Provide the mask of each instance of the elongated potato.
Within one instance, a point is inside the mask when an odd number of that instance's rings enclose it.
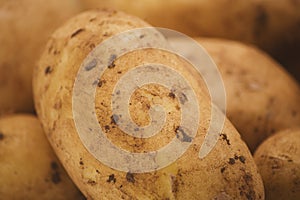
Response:
[[[138,1],[132,0],[84,0],[83,2],[88,8],[103,7],[110,7],[122,10],[140,17],[151,23],[153,26],[165,27],[180,31],[191,36],[201,36],[218,37],[237,40],[258,45],[261,48],[265,50],[275,57],[283,64],[290,66],[291,60],[299,60],[297,54],[300,50],[300,28],[299,24],[300,18],[300,2],[296,0],[277,0],[275,4],[273,0],[236,1],[222,0],[216,0],[212,1],[208,0],[142,0]]]
[[[96,136],[103,132],[116,148],[135,153],[148,153],[152,151],[156,152],[152,160],[158,164],[167,160],[169,157],[160,157],[158,151],[163,147],[167,148],[171,140],[178,141],[191,145],[183,155],[166,167],[143,173],[143,169],[150,166],[144,165],[135,174],[131,169],[140,166],[135,165],[125,169],[121,167],[127,164],[126,157],[116,157],[108,149],[96,159],[97,153],[101,147],[108,144],[92,138],[96,127],[90,127],[81,132],[77,131],[80,127],[90,123],[89,118],[85,116],[90,104],[85,101],[78,105],[72,98],[90,93],[86,86],[80,93],[75,93],[74,87],[80,79],[76,79],[77,73],[82,69],[87,73],[95,74],[97,60],[95,47],[101,43],[107,46],[110,37],[124,31],[149,25],[139,19],[120,12],[109,10],[94,10],[80,14],[69,21],[52,35],[34,73],[34,96],[38,115],[50,141],[60,159],[72,178],[87,198],[94,199],[263,199],[264,195],[262,182],[255,165],[253,158],[234,127],[226,120],[215,147],[206,157],[199,159],[199,151],[209,124],[211,107],[209,101],[196,80],[186,68],[191,66],[179,57],[169,52],[151,48],[129,52],[118,58],[112,53],[114,49],[122,49],[119,43],[113,42],[113,46],[103,49],[103,55],[99,55],[99,60],[106,55],[110,55],[110,61],[98,81],[92,83],[96,90],[94,104],[97,124],[101,126],[103,131],[96,132]],[[134,71],[141,63],[160,63],[174,69],[167,72],[173,73],[178,72],[193,90],[198,103],[192,105],[201,108],[185,113],[193,118],[188,122],[189,127],[197,126],[194,140],[184,131],[186,127],[180,127],[180,104],[188,104],[192,100],[161,85],[154,83],[141,86],[135,89],[128,100],[129,112],[133,121],[140,126],[152,125],[149,115],[154,105],[159,104],[165,108],[166,120],[158,133],[147,139],[129,136],[122,131],[118,124],[122,117],[113,115],[111,107],[114,87],[122,77],[126,80],[126,76]],[[131,80],[155,80],[154,77],[144,76],[140,78],[133,76],[118,86],[130,88]],[[147,34],[138,36],[141,40],[146,39],[150,43],[159,37],[156,41],[162,44],[166,41],[157,34],[149,39]],[[168,79],[172,75],[150,65],[149,70]],[[116,101],[122,99],[127,100],[126,94],[127,90],[116,90]],[[91,62],[83,61],[92,50],[95,57]],[[175,148],[167,154],[171,156],[180,150]],[[200,123],[196,119],[198,110],[201,118]],[[52,51],[61,51],[60,55],[54,55]],[[128,42],[132,36],[121,38]],[[113,162],[114,168],[104,162]],[[109,159],[105,161],[100,161],[102,156]],[[76,120],[79,116],[83,117],[81,122]],[[93,144],[85,143],[87,138]],[[139,131],[138,127],[133,131]],[[129,43],[126,48],[130,49]]]
[[[19,200],[24,199],[28,199],[37,200],[41,199],[50,200],[57,199],[61,200],[78,199],[83,199],[83,196],[73,183],[64,170],[54,153],[43,131],[39,121],[35,116],[19,114],[20,115],[14,115],[4,116],[0,118],[0,177],[0,193],[1,199]]]
[[[257,150],[254,155],[254,157],[264,182],[266,195],[266,199],[275,200],[283,199],[296,200],[300,199],[300,133],[300,129],[288,129],[280,132],[272,136],[262,143]]]
[[[0,40],[0,113],[15,112],[33,112],[32,83],[32,70],[48,38],[57,27],[65,20],[69,17],[80,11],[80,3],[76,0],[65,0],[67,1],[51,0],[46,3],[42,0],[14,0],[14,1],[0,0],[0,30],[1,28]]]
[[[221,39],[207,38],[196,38],[196,41],[206,49],[218,67],[223,79],[226,91],[226,96],[227,108],[226,113],[231,122],[233,123],[252,152],[254,152],[257,146],[266,138],[277,131],[292,127],[296,127],[300,126],[300,109],[299,105],[300,99],[300,92],[298,83],[277,63],[265,53],[252,46],[246,45],[239,42]],[[176,44],[179,48],[184,50],[188,54],[190,59],[194,59],[198,57],[195,53],[182,38],[173,38],[169,41]]]

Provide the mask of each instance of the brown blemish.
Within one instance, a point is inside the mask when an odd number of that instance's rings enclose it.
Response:
[[[192,142],[192,138],[186,134],[182,127],[178,126],[177,126],[175,130],[176,136],[180,141],[185,142]]]
[[[226,167],[223,167],[220,169],[221,173],[223,173],[225,171]]]
[[[222,133],[219,135],[223,137],[221,138],[226,141],[227,145],[230,145],[230,140],[228,139],[226,134]]]
[[[82,158],[80,158],[79,164],[81,165],[85,165],[84,164],[82,160]]]
[[[128,172],[126,175],[126,180],[129,182],[134,183],[135,182],[134,175],[132,173]]]
[[[0,134],[0,141],[4,139],[4,135],[1,131]]]
[[[100,171],[96,169],[96,173],[98,173],[99,175]]]
[[[114,175],[115,174],[110,174],[112,175],[109,175],[107,182],[109,183],[114,182],[112,183],[116,183],[116,179]]]
[[[51,74],[50,73],[54,70],[52,70],[51,66],[47,66],[45,69],[45,75]]]
[[[103,87],[101,86],[107,82],[104,80],[100,80],[98,83],[98,87]]]
[[[228,164],[229,163],[231,165],[235,164],[235,159],[233,158],[229,158]]]
[[[114,114],[111,116],[111,123],[113,124],[117,124],[118,120],[119,120],[119,116]]]
[[[172,92],[170,92],[168,96],[172,98],[173,100],[175,98],[175,94]]]
[[[109,68],[110,69],[115,67],[115,66],[114,62],[117,57],[115,54],[112,54],[109,59],[108,69]]]
[[[143,34],[138,37],[141,39],[145,37],[146,36]]]
[[[51,177],[51,181],[55,184],[59,184],[57,183],[61,182],[61,180],[59,172],[57,170],[55,171],[54,172]]]
[[[96,18],[92,18],[88,21],[91,22],[92,22],[96,20]]]
[[[71,34],[71,38],[75,37],[75,36],[84,31],[84,30],[85,29],[81,28],[75,31],[75,32]]]
[[[92,185],[92,186],[97,184],[96,181],[89,179],[87,183],[90,185]]]
[[[106,131],[109,131],[110,129],[109,125],[105,125],[104,127]]]
[[[53,161],[50,163],[50,165],[52,170],[57,170],[58,169],[58,165],[57,162]]]
[[[246,160],[247,159],[243,156],[239,156],[238,158],[240,162],[242,162],[244,164]]]

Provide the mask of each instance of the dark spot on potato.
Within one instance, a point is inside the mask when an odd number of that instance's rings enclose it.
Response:
[[[146,36],[143,34],[138,37],[141,39],[145,37]]]
[[[83,161],[80,161],[79,163],[80,165],[84,165]]]
[[[95,44],[92,43],[89,45],[90,49],[94,49],[95,48]]]
[[[119,95],[120,95],[120,90],[116,91],[116,94]]]
[[[1,131],[0,133],[0,140],[3,140],[4,139],[4,135]]]
[[[226,134],[222,133],[219,135],[223,137],[221,138],[226,141],[227,145],[230,145],[230,143],[229,139],[228,139]]]
[[[110,130],[110,126],[109,125],[105,125],[104,127],[106,131],[109,131]]]
[[[122,74],[122,71],[119,71],[116,73],[121,74]]]
[[[192,142],[192,138],[188,135],[187,135],[181,126],[177,126],[175,130],[176,135],[177,139],[178,139],[183,142]]]
[[[99,175],[100,171],[96,169],[96,173],[98,173]]]
[[[128,172],[126,175],[126,180],[129,182],[134,183],[135,182],[134,175],[132,173]]]
[[[228,164],[229,163],[231,165],[235,164],[235,159],[233,158],[229,158]]]
[[[51,177],[51,181],[55,184],[59,184],[57,183],[61,182],[61,180],[59,172],[56,170],[55,170]]]
[[[110,69],[115,67],[115,66],[114,62],[117,57],[115,54],[112,54],[109,59],[108,68]]]
[[[180,102],[183,104],[188,101],[188,100],[185,94],[184,93],[180,93],[179,98]]]
[[[91,22],[92,22],[96,20],[95,16],[94,18],[92,18],[88,21]]]
[[[87,183],[89,183],[87,184],[94,186],[92,185],[96,185],[96,181],[89,179]]]
[[[75,32],[71,34],[71,38],[75,37],[75,36],[84,31],[85,30],[81,28],[75,31]]]
[[[105,85],[106,81],[104,80],[100,80],[98,83],[98,87],[102,87],[104,83]]]
[[[292,109],[291,115],[292,113],[292,117],[296,117],[297,115],[297,111],[293,110]]]
[[[122,188],[123,186],[124,185],[120,185],[119,188]]]
[[[265,8],[264,7],[259,5],[258,7],[257,5],[256,11],[254,27],[254,34],[256,37],[260,37],[264,31],[267,26],[268,22],[268,15]]]
[[[98,60],[94,59],[88,63],[85,67],[85,70],[88,71],[89,71],[96,67],[97,63],[97,61]]]
[[[238,157],[240,161],[240,162],[245,163],[246,160],[244,156],[240,156]]]
[[[115,174],[110,174],[112,175],[109,175],[107,182],[111,183],[110,182],[116,183],[116,179],[114,175]]]
[[[175,98],[175,94],[172,92],[170,92],[168,96],[172,98],[173,100]]]
[[[226,167],[223,167],[220,169],[221,173],[223,173],[225,171]]]
[[[51,66],[47,66],[45,69],[45,73],[46,75],[50,74],[53,70],[52,70]]]
[[[118,120],[119,120],[119,116],[114,114],[111,116],[111,123],[113,124],[117,124]]]
[[[58,166],[57,162],[53,161],[50,163],[50,165],[52,170],[58,170]]]

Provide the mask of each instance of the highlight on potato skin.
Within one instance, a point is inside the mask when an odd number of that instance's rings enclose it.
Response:
[[[260,145],[254,155],[254,158],[258,167],[259,171],[262,176],[264,183],[266,195],[267,200],[287,199],[292,200],[298,200],[300,197],[300,186],[299,188],[300,180],[300,129],[289,129],[287,130],[281,131],[272,136],[271,136]]]
[[[36,116],[25,114],[15,114],[13,115],[2,116],[0,119],[0,171],[0,193],[1,199],[6,199],[19,200],[23,199],[40,200],[40,199],[51,200],[55,199],[62,200],[70,200],[68,199],[81,200],[84,198],[80,192],[69,177],[57,158],[46,137],[39,121]]]
[[[140,62],[161,62],[181,72],[195,90],[199,102],[201,118],[197,135],[192,145],[181,158],[167,167],[151,173],[135,173],[113,170],[97,160],[83,145],[76,131],[72,111],[72,92],[77,72],[86,57],[96,46],[109,37],[126,30],[150,26],[140,19],[118,11],[110,10],[90,10],[74,17],[52,35],[40,59],[39,64],[34,73],[34,95],[37,112],[49,140],[72,179],[88,199],[114,199],[118,198],[129,199],[218,199],[226,198],[241,199],[264,199],[264,194],[262,181],[250,152],[238,133],[227,119],[223,131],[219,138],[216,146],[212,152],[202,160],[198,158],[200,146],[203,142],[205,131],[209,123],[211,106],[209,100],[196,79],[191,75],[191,71],[185,69],[190,65],[180,58],[169,53],[153,49],[129,53],[113,61],[113,65],[109,65],[102,78],[97,85],[95,101],[96,115],[99,123],[105,131],[108,138],[116,145],[133,152],[142,152],[146,150],[154,150],[163,146],[180,131],[176,125],[180,120],[180,112],[176,98],[167,90],[154,84],[146,86],[135,91],[130,100],[130,113],[137,124],[146,125],[149,121],[148,111],[152,104],[160,102],[170,111],[169,118],[166,122],[164,134],[159,134],[153,139],[148,142],[139,138],[130,137],[119,130],[111,113],[109,103],[111,99],[111,93],[119,77]],[[63,52],[59,55],[53,55],[54,50]]]

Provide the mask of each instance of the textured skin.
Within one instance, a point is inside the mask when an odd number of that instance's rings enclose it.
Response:
[[[215,199],[250,199],[263,199],[264,195],[262,182],[251,154],[235,129],[227,120],[221,136],[216,146],[210,154],[202,160],[198,159],[198,155],[210,118],[210,106],[209,101],[197,82],[186,68],[190,65],[177,57],[169,53],[149,49],[128,54],[121,57],[114,62],[114,67],[105,71],[103,77],[103,84],[97,89],[95,109],[101,127],[107,125],[107,137],[117,145],[132,151],[138,152],[142,150],[154,149],[164,145],[174,136],[176,124],[178,124],[178,102],[169,95],[169,91],[154,84],[136,90],[131,97],[130,113],[137,124],[145,125],[150,121],[146,114],[151,104],[160,102],[170,112],[164,129],[152,140],[134,139],[120,132],[111,119],[111,111],[106,103],[109,101],[111,90],[120,76],[139,62],[155,62],[164,63],[181,72],[195,90],[199,102],[201,117],[198,133],[192,145],[184,155],[174,163],[167,167],[151,173],[132,174],[111,169],[94,158],[83,145],[76,131],[72,113],[72,94],[74,81],[78,70],[83,60],[94,47],[106,38],[125,30],[149,25],[139,19],[120,12],[95,10],[83,13],[75,17],[54,33],[48,43],[34,74],[34,95],[37,112],[49,139],[57,154],[63,163],[71,177],[88,199]],[[50,66],[51,73],[45,73],[45,69]],[[53,54],[54,50],[60,51],[58,55]],[[160,134],[165,134],[164,139]],[[75,31],[79,34],[74,36]]]
[[[0,115],[9,112],[33,112],[32,81],[32,71],[36,62],[40,55],[41,51],[44,47],[48,38],[57,27],[63,23],[63,21],[80,11],[80,3],[76,0],[68,0],[64,1],[54,0],[48,1],[46,4],[44,0],[11,0],[13,1],[0,0],[0,25],[1,29],[0,40],[1,47],[0,48]]]
[[[298,83],[277,63],[266,54],[254,47],[237,42],[219,39],[200,38],[196,40],[207,50],[217,65],[221,74],[225,85],[227,96],[227,116],[241,134],[253,153],[257,146],[266,138],[273,133],[287,128],[300,126],[300,109],[299,105],[300,99],[300,91]]]
[[[11,115],[0,118],[0,177],[0,193],[1,199],[19,200],[26,199],[38,200],[40,199],[51,200],[55,199],[62,200],[67,200],[72,199],[76,200],[83,199],[83,196],[70,179],[58,160],[46,138],[39,121],[35,116],[31,115]]]
[[[249,1],[245,0],[236,1],[230,0],[216,0],[212,1],[208,0],[142,0],[138,1],[132,0],[82,0],[87,8],[104,7],[109,7],[122,10],[140,17],[155,26],[171,28],[192,36],[201,36],[218,37],[242,41],[255,44],[268,52],[277,59],[295,75],[300,81],[300,74],[294,66],[294,63],[300,63],[299,55],[300,47],[300,0],[277,0],[275,4],[273,0],[253,0]]]
[[[283,199],[296,200],[300,199],[300,186],[299,188],[300,180],[300,130],[298,129],[282,131],[272,136],[262,143],[259,147],[255,153],[254,157],[264,182],[266,195],[266,199],[275,200]]]

